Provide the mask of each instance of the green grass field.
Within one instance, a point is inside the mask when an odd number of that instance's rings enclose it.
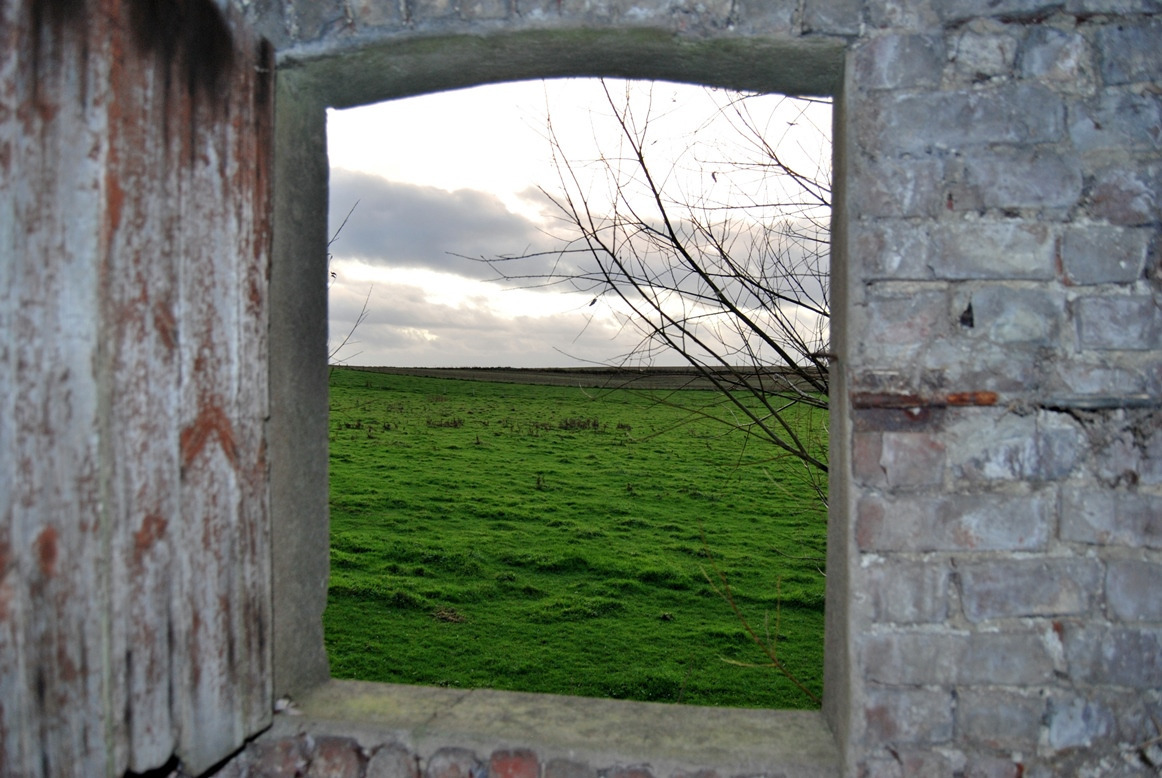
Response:
[[[816,695],[822,686],[825,510],[807,488],[795,460],[773,458],[773,448],[713,421],[697,420],[656,400],[658,394],[409,377],[337,368],[332,374],[330,431],[331,579],[324,629],[333,675],[342,678],[468,688],[489,688],[708,705],[784,708],[814,707],[813,701],[771,668],[739,666],[768,661],[707,577],[724,572],[739,608],[755,629],[775,640],[779,658]],[[713,392],[683,393],[683,402],[718,402]],[[824,416],[816,411],[801,421],[823,431]]]

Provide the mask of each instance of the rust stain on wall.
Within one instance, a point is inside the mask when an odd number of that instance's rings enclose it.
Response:
[[[146,516],[140,529],[134,533],[134,560],[136,564],[141,564],[143,558],[161,538],[164,534],[167,526],[167,521],[155,512]]]
[[[212,438],[216,438],[220,447],[233,467],[237,468],[237,449],[233,427],[224,410],[217,404],[208,403],[202,406],[197,417],[193,423],[182,430],[180,437],[181,461],[183,469],[188,467],[202,451]]]
[[[56,574],[56,567],[59,553],[58,546],[58,533],[55,527],[48,526],[39,533],[34,543],[36,558],[41,572],[45,578],[53,578]]]

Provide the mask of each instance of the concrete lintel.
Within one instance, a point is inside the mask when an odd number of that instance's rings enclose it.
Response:
[[[760,775],[806,778],[839,777],[840,752],[819,711],[758,710],[687,706],[483,690],[462,690],[331,680],[299,701],[299,716],[279,715],[267,737],[280,738],[301,733],[355,737],[365,748],[388,742],[401,743],[425,760],[442,747],[462,747],[472,750],[484,761],[496,749],[527,748],[535,752],[542,763],[559,758],[584,763],[597,770],[619,765],[646,766],[659,777],[711,768],[721,776]]]
[[[319,87],[330,107],[342,108],[421,94],[484,84],[535,78],[602,76],[681,81],[746,90],[801,95],[835,94],[841,82],[845,41],[831,38],[766,38],[691,40],[675,38],[672,33],[655,29],[582,29],[538,30],[482,35],[446,35],[385,40],[339,53],[322,52],[312,58],[284,58],[280,63],[281,72],[300,71]]]

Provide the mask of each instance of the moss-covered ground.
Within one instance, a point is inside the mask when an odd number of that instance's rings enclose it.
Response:
[[[401,683],[514,690],[710,705],[785,708],[814,706],[811,700],[776,671],[754,665],[768,662],[721,593],[719,572],[726,576],[736,605],[755,630],[775,643],[779,660],[817,695],[822,684],[825,508],[803,481],[803,465],[718,422],[694,417],[658,400],[658,394],[422,378],[339,369],[332,373],[330,434],[331,577],[324,632],[335,677]],[[709,392],[682,394],[682,404],[716,404],[722,398]],[[803,428],[822,429],[824,418],[816,411],[803,414]]]

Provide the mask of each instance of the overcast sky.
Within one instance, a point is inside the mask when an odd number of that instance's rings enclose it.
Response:
[[[328,146],[331,166],[330,217],[332,235],[331,348],[335,349],[351,329],[366,299],[366,317],[334,359],[352,364],[407,366],[571,366],[614,361],[635,348],[642,335],[626,323],[613,298],[561,288],[522,288],[521,283],[497,281],[494,268],[473,258],[521,255],[554,249],[572,235],[540,190],[558,193],[558,174],[545,124],[549,116],[558,142],[584,177],[591,161],[618,154],[616,125],[599,82],[586,79],[511,83],[436,94],[328,113]],[[730,95],[698,87],[660,83],[634,86],[637,115],[651,117],[649,151],[675,191],[700,196],[719,182],[730,123],[713,120]],[[747,103],[778,136],[788,135],[788,154],[830,158],[829,146],[810,125],[830,128],[829,108],[822,106],[776,108],[779,96]],[[607,195],[608,183],[601,175],[580,184],[598,205]],[[552,254],[510,268],[526,275],[543,272],[554,259]],[[607,82],[620,99],[627,87],[621,82]],[[681,364],[678,358],[661,359],[656,364]]]

